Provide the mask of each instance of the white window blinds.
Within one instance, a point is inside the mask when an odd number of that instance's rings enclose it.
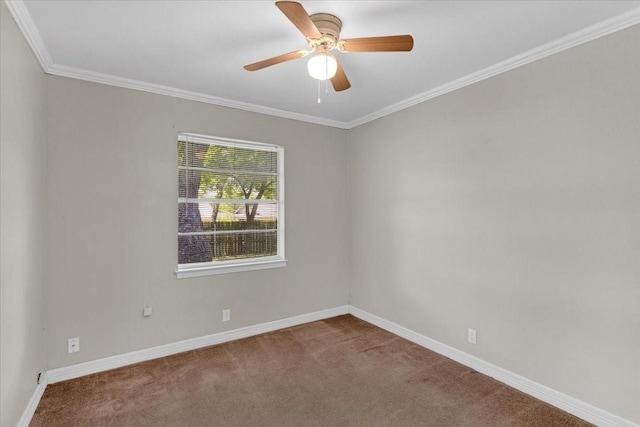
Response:
[[[183,133],[178,136],[178,272],[196,269],[210,270],[220,267],[256,265],[264,265],[270,261],[284,261],[283,149],[279,146],[218,138]]]

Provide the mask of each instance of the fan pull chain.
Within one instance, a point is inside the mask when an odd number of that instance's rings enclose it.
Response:
[[[321,87],[322,81],[320,80],[318,80],[318,93],[317,102],[320,103],[321,103]],[[325,85],[324,90],[324,95],[327,96],[328,94],[328,84],[329,80],[328,79],[324,81]]]
[[[321,80],[318,80],[318,95],[317,102],[321,104]],[[324,79],[325,84],[325,88],[324,93],[326,97],[328,94],[328,83],[329,79]],[[329,75],[328,70],[328,61],[329,60],[325,59],[325,76]]]
[[[325,57],[325,77],[328,77],[329,73],[329,62],[328,57],[329,56]],[[326,79],[325,82],[325,96],[329,95],[328,94],[328,79]]]

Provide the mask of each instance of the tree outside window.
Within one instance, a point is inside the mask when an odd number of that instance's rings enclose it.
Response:
[[[237,141],[182,134],[178,142],[178,262],[179,266],[225,265],[241,263],[261,258],[273,258],[284,259],[281,249],[283,208],[281,197],[283,152],[281,147]]]

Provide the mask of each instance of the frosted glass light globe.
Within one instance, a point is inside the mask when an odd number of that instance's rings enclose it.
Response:
[[[330,79],[335,76],[337,69],[337,62],[334,56],[323,53],[318,53],[308,61],[308,69],[310,76],[316,79],[321,80],[325,80]]]

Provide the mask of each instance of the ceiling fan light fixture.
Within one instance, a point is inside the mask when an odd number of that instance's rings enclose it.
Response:
[[[325,80],[333,78],[337,71],[338,66],[336,58],[332,55],[324,53],[318,53],[308,61],[308,71],[311,77],[318,80]]]
[[[314,51],[316,53],[308,62],[308,72],[312,78],[322,81],[331,80],[331,84],[336,93],[349,89],[351,85],[342,66],[334,55],[330,55],[330,50],[337,49],[342,53],[373,52],[404,52],[413,50],[413,37],[409,35],[399,35],[345,39],[339,38],[343,23],[337,16],[325,13],[317,13],[310,16],[302,5],[296,1],[278,0],[276,5],[305,38],[311,50],[295,51],[243,66],[248,71],[256,71],[271,66],[306,56]],[[325,84],[325,92],[329,85]]]

